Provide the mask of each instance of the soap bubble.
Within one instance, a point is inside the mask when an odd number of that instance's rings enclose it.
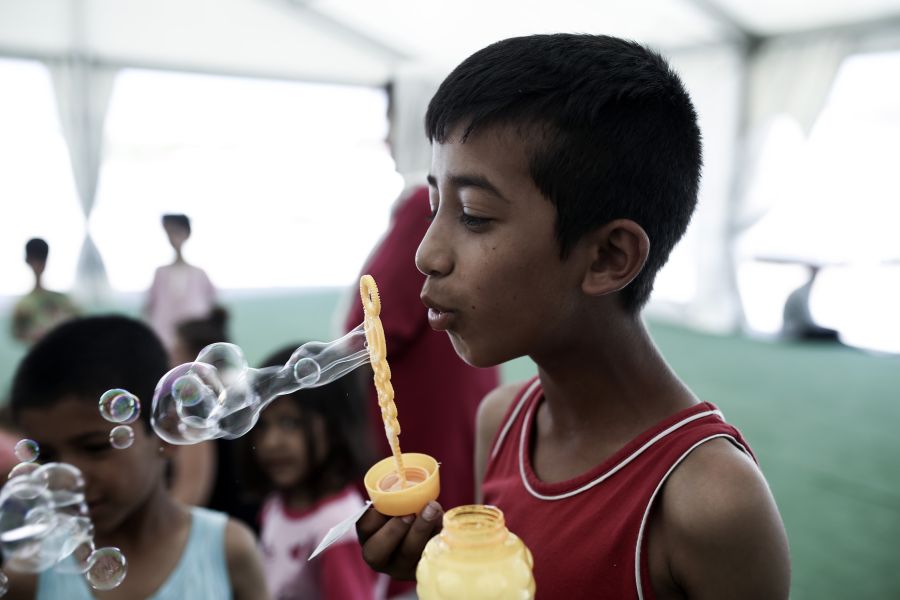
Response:
[[[28,463],[35,461],[39,455],[39,446],[35,441],[28,439],[22,439],[16,443],[14,450],[16,456],[21,462]]]
[[[186,372],[185,374],[176,378],[173,383],[172,389],[172,393],[176,400],[184,407],[190,407],[195,405],[201,401],[204,392],[202,380],[196,375],[191,372]]]
[[[84,479],[80,471],[74,466],[64,463],[48,463],[38,468],[31,476],[32,479],[46,486],[51,501],[54,507],[58,508],[78,505],[84,502]]]
[[[110,442],[113,448],[120,449],[125,449],[130,447],[134,440],[134,431],[129,425],[119,425],[112,429],[109,436]]]
[[[9,581],[7,576],[0,570],[0,596],[4,595],[8,592],[9,588]]]
[[[0,490],[0,550],[5,560],[5,569],[26,573],[38,573],[53,568],[65,573],[82,573],[95,589],[108,590],[120,584],[125,575],[126,561],[116,548],[105,548],[95,551],[93,540],[94,530],[84,499],[84,480],[79,470],[70,464],[50,463],[13,476]]]
[[[218,438],[232,439],[242,436],[256,424],[260,413],[275,397],[305,388],[322,386],[339,378],[369,361],[362,324],[344,336],[330,343],[310,342],[299,347],[283,367],[249,368],[240,347],[225,343],[211,344],[201,351],[195,362],[179,365],[167,373],[157,385],[152,402],[151,423],[157,435],[171,444],[190,444]]]
[[[121,584],[127,573],[127,562],[123,554],[118,548],[110,547],[96,549],[88,558],[89,567],[85,575],[88,582],[95,590],[111,590]]]
[[[108,421],[113,423],[128,424],[132,423],[138,419],[140,414],[140,401],[136,396],[123,389],[111,389],[104,393],[99,400],[99,409],[102,416]]]
[[[37,463],[33,462],[24,462],[16,465],[11,469],[8,475],[8,480],[18,476],[23,475],[29,475],[41,466]]]

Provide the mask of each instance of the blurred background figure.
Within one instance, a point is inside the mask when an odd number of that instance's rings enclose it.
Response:
[[[174,261],[170,264],[157,268],[151,287],[147,294],[144,312],[151,326],[163,342],[170,354],[175,346],[175,329],[177,324],[188,319],[203,317],[211,312],[216,299],[216,289],[203,269],[188,263],[183,257],[183,247],[191,234],[191,226],[189,218],[182,214],[167,214],[162,217],[162,225],[175,254]]]
[[[332,527],[362,508],[363,500],[356,486],[371,461],[366,425],[365,394],[355,377],[344,377],[327,385],[303,390],[275,399],[261,414],[257,424],[244,440],[246,481],[250,489],[258,492],[264,503],[260,516],[262,549],[269,591],[273,598],[315,598],[330,600],[383,598],[387,578],[370,570],[363,560],[355,532],[351,530],[312,562],[307,559]],[[280,350],[263,361],[262,367],[285,365],[301,341]]]
[[[819,265],[808,263],[806,267],[808,272],[808,277],[806,282],[789,294],[784,307],[783,316],[782,337],[789,340],[814,341],[839,341],[838,334],[836,330],[820,326],[814,321],[810,308],[810,296],[820,269]]]
[[[25,261],[34,273],[34,288],[14,305],[12,321],[12,333],[14,338],[29,345],[34,343],[55,326],[77,315],[78,311],[67,295],[45,289],[42,283],[42,278],[48,260],[49,246],[42,238],[32,238],[25,244]]]

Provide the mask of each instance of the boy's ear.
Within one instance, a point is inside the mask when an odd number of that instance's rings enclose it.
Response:
[[[591,260],[582,282],[582,289],[586,294],[594,296],[614,293],[624,288],[640,273],[648,257],[650,246],[650,240],[643,228],[634,221],[627,219],[618,219],[608,223],[585,236]]]

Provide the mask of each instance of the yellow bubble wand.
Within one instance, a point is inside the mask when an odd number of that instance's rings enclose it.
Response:
[[[407,482],[399,442],[400,426],[397,417],[398,413],[394,399],[394,390],[390,380],[391,374],[386,357],[386,345],[384,331],[380,318],[381,304],[377,286],[371,275],[363,275],[360,280],[360,294],[364,312],[364,328],[371,365],[374,373],[374,382],[385,431],[394,459],[401,489],[406,488]]]

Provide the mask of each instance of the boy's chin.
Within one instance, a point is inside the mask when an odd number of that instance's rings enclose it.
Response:
[[[496,366],[515,357],[505,358],[487,348],[483,348],[469,344],[451,332],[449,335],[450,339],[456,353],[464,362],[470,366],[478,368],[487,368]]]

